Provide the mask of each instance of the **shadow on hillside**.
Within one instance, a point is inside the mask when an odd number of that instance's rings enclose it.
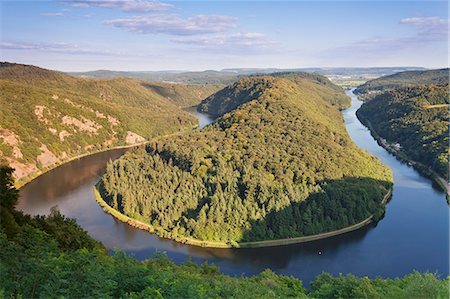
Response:
[[[344,228],[358,223],[366,219],[371,215],[374,215],[373,219],[375,222],[381,219],[384,214],[384,207],[381,203],[388,189],[392,186],[390,182],[382,181],[369,178],[346,178],[341,180],[328,180],[321,183],[322,188],[325,192],[316,192],[311,194],[306,200],[299,203],[295,203],[282,209],[273,211],[267,214],[265,218],[251,223],[251,228],[245,232],[241,242],[274,239],[283,239],[291,237],[298,237],[318,234]]]

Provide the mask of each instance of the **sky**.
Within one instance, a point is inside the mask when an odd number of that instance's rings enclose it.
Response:
[[[1,19],[0,44],[0,60],[34,65],[62,71],[85,71],[101,69],[139,71],[178,70],[197,70],[233,68],[291,68],[314,67],[371,67],[412,66],[432,68],[448,67],[448,39],[449,25],[447,1],[337,1],[194,1],[96,0],[16,1],[0,0]]]

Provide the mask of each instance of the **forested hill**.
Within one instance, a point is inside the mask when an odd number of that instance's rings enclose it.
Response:
[[[443,69],[420,71],[409,71],[401,72],[391,75],[381,77],[367,82],[357,88],[354,92],[364,98],[368,98],[381,92],[402,87],[410,87],[427,84],[449,84],[449,69],[447,68]]]
[[[319,95],[324,100],[341,109],[349,107],[350,103],[350,98],[346,96],[344,90],[330,82],[327,78],[320,75],[308,73],[296,72],[288,73],[275,73],[267,75],[256,84],[252,77],[242,79],[228,86],[207,98],[198,106],[199,111],[207,113],[216,116],[220,116],[231,111],[240,105],[258,98],[265,89],[269,88],[272,81],[269,77],[282,78],[287,79],[291,81],[302,88],[307,88],[311,91]]]
[[[1,63],[0,68],[1,93],[0,98],[0,159],[5,159],[15,169],[15,175],[17,179],[36,174],[49,167],[75,156],[119,145],[135,144],[159,135],[181,131],[196,125],[197,121],[194,117],[178,108],[199,102],[215,90],[212,86],[205,89],[201,86],[159,84],[146,83],[146,88],[142,82],[128,79],[97,80],[76,78],[65,74],[28,65]]]
[[[145,81],[140,84],[161,97],[167,99],[171,101],[176,105],[181,108],[186,108],[198,105],[200,102],[212,94],[223,88],[224,86],[220,84],[196,84],[174,83],[150,82]]]
[[[449,84],[442,85],[428,85],[395,89],[376,96],[373,100],[364,103],[357,113],[358,118],[366,125],[370,125],[377,135],[385,139],[390,146],[397,154],[404,155],[409,159],[420,162],[448,180],[449,130]]]
[[[287,79],[270,77],[255,77],[243,79],[227,88],[228,93],[237,95],[244,103],[201,130],[152,142],[145,150],[136,150],[108,165],[106,173],[102,180],[101,193],[110,205],[131,217],[152,225],[159,235],[172,238],[192,237],[200,240],[234,242],[287,238],[314,234],[337,229],[357,223],[375,213],[377,219],[384,213],[381,201],[392,183],[391,172],[374,157],[359,149],[351,140],[347,133],[339,110],[326,101],[315,85],[314,80],[297,83]]]
[[[12,170],[0,164],[0,294],[5,298],[198,298],[333,298],[337,297],[352,298],[378,297],[383,298],[449,298],[448,279],[440,279],[435,275],[430,273],[422,274],[414,272],[402,278],[392,279],[378,279],[358,278],[352,275],[334,277],[326,273],[319,275],[311,284],[311,290],[305,290],[301,281],[293,277],[278,275],[269,270],[252,277],[232,277],[223,275],[217,267],[206,263],[199,265],[189,261],[177,266],[163,254],[139,262],[121,251],[109,256],[105,247],[91,238],[74,220],[65,218],[55,209],[49,217],[31,217],[13,209],[18,199],[18,192],[14,189],[11,174]]]

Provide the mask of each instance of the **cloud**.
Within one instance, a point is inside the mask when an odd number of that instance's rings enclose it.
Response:
[[[99,7],[104,8],[117,9],[126,12],[143,12],[162,11],[171,8],[173,5],[156,1],[138,0],[64,0],[64,2],[70,3],[73,7],[77,7],[81,8],[86,7]]]
[[[124,55],[120,52],[108,51],[93,49],[82,47],[76,44],[66,43],[60,43],[56,42],[52,43],[37,42],[39,43],[31,42],[24,42],[8,41],[0,42],[0,49],[5,50],[24,50],[22,51],[31,50],[45,52],[54,52],[70,54],[79,55],[104,55],[117,56]]]
[[[414,26],[418,30],[417,37],[423,41],[431,41],[440,40],[448,37],[449,23],[449,19],[444,19],[437,17],[415,17],[411,18],[407,18],[403,19],[398,23],[405,25]]]
[[[189,45],[196,47],[204,48],[209,49],[221,49],[225,50],[234,49],[261,49],[268,48],[276,44],[275,42],[268,40],[264,34],[260,33],[250,32],[245,33],[223,34],[218,35],[208,36],[201,36],[189,38],[184,38],[172,39],[172,41],[177,43]]]
[[[184,19],[172,14],[167,15],[157,14],[134,16],[127,18],[107,20],[103,22],[104,24],[120,28],[124,28],[130,31],[146,34],[164,34],[184,36],[185,35],[195,35],[209,33],[215,33],[224,32],[237,26],[235,17],[215,15],[198,15],[185,19]]]
[[[41,13],[42,16],[64,16],[64,13],[60,12],[51,12],[47,13]]]
[[[405,18],[400,20],[400,24],[409,24],[419,26],[427,26],[425,27],[432,26],[446,26],[449,24],[449,20],[445,19],[442,19],[438,17],[413,17],[411,18]]]
[[[411,26],[416,30],[413,34],[408,36],[389,38],[379,36],[357,41],[356,42],[331,49],[325,51],[330,55],[344,56],[350,53],[353,55],[366,58],[403,52],[404,53],[409,52],[413,49],[423,48],[427,45],[438,42],[446,42],[448,38],[448,30],[449,20],[436,17],[416,17],[412,18],[407,18],[399,20],[399,24],[407,26]]]

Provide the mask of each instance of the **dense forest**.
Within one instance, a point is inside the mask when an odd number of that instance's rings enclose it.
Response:
[[[449,82],[449,69],[426,70],[405,71],[371,80],[355,89],[354,93],[358,95],[362,99],[371,99],[376,95],[385,91],[391,90],[404,87],[412,87],[420,85],[435,84],[435,85],[448,84]]]
[[[13,186],[12,169],[2,165],[0,169],[0,266],[0,297],[5,298],[44,298],[51,297],[80,298],[253,298],[422,298],[448,298],[448,279],[440,280],[435,274],[414,272],[402,278],[390,279],[374,278],[358,278],[350,274],[333,277],[326,273],[319,275],[311,284],[311,290],[305,289],[300,281],[292,277],[277,275],[268,269],[257,276],[237,278],[223,275],[217,267],[206,263],[199,265],[189,261],[177,266],[163,254],[159,253],[143,262],[139,262],[126,254],[119,251],[109,256],[103,245],[90,238],[72,219],[67,219],[56,210],[46,217],[39,216],[33,218],[14,209],[19,193]]]
[[[406,154],[407,158],[421,163],[430,168],[440,175],[448,180],[449,130],[449,84],[442,85],[426,85],[414,87],[399,88],[394,90],[388,91],[376,96],[373,100],[364,103],[357,113],[358,118],[366,125],[371,127],[377,134],[391,144],[399,144],[395,147],[391,146],[396,152]]]
[[[202,101],[198,107],[198,111],[210,114],[217,117],[233,110],[240,105],[258,98],[269,86],[270,82],[266,81],[262,81],[255,85],[251,77],[247,78],[243,78],[236,82],[213,94],[209,97]],[[308,90],[317,94],[324,100],[340,109],[349,108],[351,100],[345,93],[343,89],[333,84],[326,78],[320,75],[308,73],[297,72],[295,73],[274,73],[270,75],[271,77],[288,79],[297,85],[301,88],[308,88]]]
[[[179,132],[193,127],[198,123],[194,116],[178,108],[197,104],[220,87],[211,85],[210,86],[143,82],[127,79],[98,80],[75,78],[59,72],[42,69],[34,66],[6,63],[0,63],[0,82],[1,86],[0,107],[0,157],[6,158],[15,169],[15,178],[22,178],[45,169],[72,157],[119,145],[135,144],[159,135]]]
[[[212,124],[201,130],[152,142],[144,149],[136,150],[109,164],[100,186],[101,194],[110,205],[128,216],[150,224],[160,236],[172,238],[192,237],[201,240],[229,242],[233,247],[238,242],[286,238],[310,235],[342,228],[360,222],[375,213],[375,220],[382,216],[384,209],[381,201],[392,184],[392,173],[374,157],[361,150],[352,142],[345,129],[342,117],[338,109],[330,104],[325,95],[331,94],[334,89],[322,93],[314,79],[300,80],[263,76],[242,79],[226,88],[226,102],[236,108],[220,117]],[[220,102],[207,100],[201,104],[211,112],[210,104]],[[222,112],[233,109],[224,104]],[[216,99],[225,92],[220,91],[212,98]]]

